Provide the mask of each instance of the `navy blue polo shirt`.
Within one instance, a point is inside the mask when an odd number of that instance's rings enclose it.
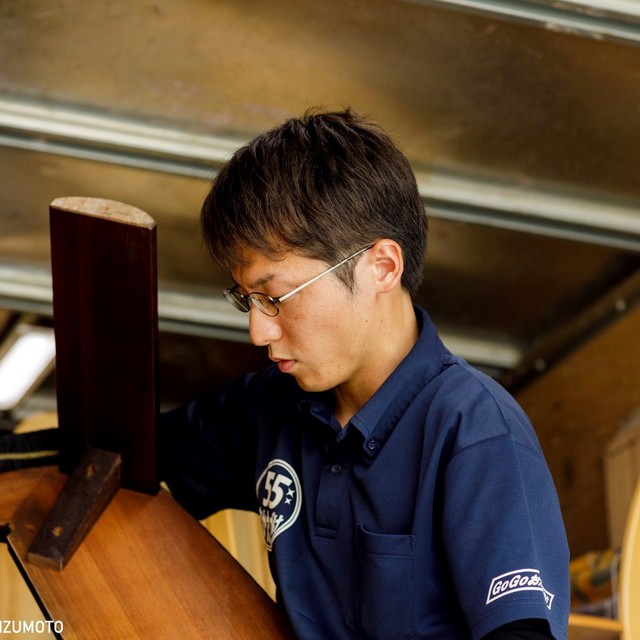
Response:
[[[500,385],[445,349],[425,311],[416,309],[421,335],[409,354],[343,430],[332,412],[333,394],[303,392],[292,377],[271,366],[261,374],[249,374],[219,392],[208,394],[163,416],[160,433],[161,472],[176,498],[198,519],[226,507],[259,512],[279,600],[299,638],[323,640],[418,638],[478,638],[511,621],[528,618],[546,618],[556,639],[566,638],[569,601],[568,549],[556,491],[531,423],[511,396]]]

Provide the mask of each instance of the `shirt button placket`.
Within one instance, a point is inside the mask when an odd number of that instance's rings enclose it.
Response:
[[[341,462],[327,462],[324,466],[320,479],[316,508],[316,533],[324,537],[333,538],[337,536],[340,514],[345,504],[345,492],[347,491],[349,463]]]

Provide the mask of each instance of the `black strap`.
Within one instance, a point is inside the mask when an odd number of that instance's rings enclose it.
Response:
[[[0,437],[0,472],[22,469],[30,467],[57,464],[59,447],[58,438],[59,433],[57,428],[47,429],[19,434],[10,433]]]

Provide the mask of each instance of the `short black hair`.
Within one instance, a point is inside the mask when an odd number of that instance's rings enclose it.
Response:
[[[348,108],[339,112],[307,111],[301,118],[293,118],[260,135],[236,151],[216,176],[202,207],[201,224],[204,238],[215,261],[228,270],[239,264],[241,248],[251,248],[275,259],[289,251],[332,264],[379,239],[388,238],[395,240],[402,247],[404,262],[402,285],[414,297],[420,285],[427,244],[428,223],[413,172],[407,159],[381,127]],[[353,261],[335,271],[348,287],[353,288]]]

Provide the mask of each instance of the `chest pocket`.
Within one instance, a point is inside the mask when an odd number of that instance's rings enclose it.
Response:
[[[373,640],[405,640],[413,637],[413,615],[414,581],[413,536],[370,533],[359,525],[356,534],[356,556],[350,595],[348,619],[350,625],[366,638]]]

